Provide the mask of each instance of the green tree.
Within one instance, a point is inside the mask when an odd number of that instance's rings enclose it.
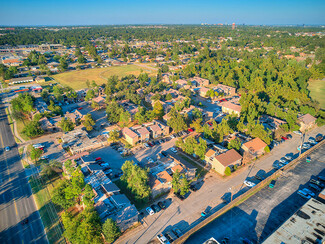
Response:
[[[114,142],[115,142],[119,139],[120,135],[119,131],[117,130],[111,130],[109,133],[109,139]]]
[[[239,151],[241,147],[241,143],[240,139],[236,137],[235,139],[231,140],[229,144],[228,145],[228,149],[235,149],[235,150]]]
[[[51,194],[51,196],[53,203],[58,205],[62,207],[63,209],[67,209],[74,205],[76,203],[73,201],[71,201],[71,199],[66,197],[66,192],[65,190],[70,184],[69,180],[62,180],[64,181],[60,181],[60,182],[53,190]]]
[[[183,196],[187,193],[188,193],[190,184],[185,175],[186,174],[182,174],[182,178],[180,180],[180,195],[184,195]]]
[[[123,109],[116,101],[113,101],[109,103],[106,110],[107,116],[108,121],[111,123],[115,123],[119,122],[120,118],[120,114],[122,113]]]
[[[95,193],[93,191],[92,187],[88,184],[86,184],[83,191],[83,196],[82,198],[83,202],[85,205],[90,207],[93,206],[94,203],[93,198],[95,197]]]
[[[154,103],[153,110],[156,116],[160,119],[162,119],[162,118],[164,115],[164,110],[162,104],[161,105],[160,101],[157,101]]]
[[[86,94],[85,101],[88,101],[94,98],[95,98],[95,93],[93,89],[89,89]]]
[[[176,133],[180,131],[185,130],[187,127],[187,125],[183,116],[177,112],[172,110],[169,115],[170,115],[170,119],[167,121],[167,125],[171,127]]]
[[[123,111],[122,113],[121,111],[120,118],[119,122],[120,122],[122,127],[128,126],[127,125],[130,121],[131,117],[130,113],[127,111]]]
[[[83,123],[82,121],[83,125],[84,127],[85,125],[86,130],[89,131],[93,130],[93,126],[95,125],[95,122],[90,113],[88,113],[84,118]]]
[[[200,138],[199,137],[199,142],[195,147],[195,154],[203,160],[204,160],[206,151],[207,149],[207,143],[204,139]]]
[[[173,174],[172,183],[172,188],[175,193],[178,193],[181,188],[180,174],[178,170],[175,170],[177,171]]]
[[[190,126],[194,128],[197,133],[199,133],[203,132],[203,128],[201,124],[202,123],[202,119],[200,118],[196,118],[198,119],[194,120]]]
[[[35,162],[39,160],[43,152],[41,149],[32,147],[32,149],[30,151],[30,158],[35,161]]]
[[[99,110],[100,106],[97,102],[93,100],[91,104],[91,106],[92,108],[97,110],[98,108]]]
[[[120,230],[116,223],[116,222],[109,218],[108,218],[103,225],[102,230],[103,228],[103,233],[105,237],[105,240],[109,243],[113,243],[121,234]]]
[[[62,119],[59,123],[59,127],[65,132],[72,131],[74,129],[74,125],[70,118],[65,117],[65,118]]]
[[[225,172],[224,172],[226,176],[230,176],[231,174],[231,169],[228,167],[226,167]]]
[[[41,129],[40,124],[38,121],[30,121],[30,122],[26,124],[22,132],[23,133],[27,136],[30,137],[34,137],[42,135],[45,132]]]

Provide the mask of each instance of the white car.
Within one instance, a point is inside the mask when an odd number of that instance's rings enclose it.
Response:
[[[313,144],[317,144],[317,143],[314,139],[310,138],[309,137],[308,143]]]
[[[159,234],[158,233],[157,238],[160,242],[162,244],[169,244],[170,243],[167,239],[163,234]]]
[[[144,143],[144,146],[147,148],[149,148],[149,145],[146,143]]]
[[[151,207],[147,207],[146,210],[149,215],[154,215],[154,212],[152,208]]]
[[[173,146],[170,150],[174,153],[177,153],[177,151]]]
[[[244,183],[246,186],[250,187],[254,187],[256,184],[250,181],[245,180]]]
[[[286,155],[284,158],[289,161],[291,161],[293,159],[292,156]]]
[[[299,131],[294,131],[292,132],[298,135],[302,135],[303,134]]]
[[[278,161],[283,164],[287,164],[288,162],[287,163],[286,159],[282,158]]]
[[[44,155],[39,158],[41,159],[48,159],[48,155]]]
[[[303,143],[302,147],[303,149],[307,149],[311,148],[311,145],[308,143]]]
[[[149,157],[145,158],[147,159],[149,163],[153,163],[155,161],[151,158]]]

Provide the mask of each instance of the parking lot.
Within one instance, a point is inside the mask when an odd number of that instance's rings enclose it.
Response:
[[[308,181],[311,179],[316,179],[318,175],[325,176],[325,145],[319,148],[310,154],[312,162],[307,164],[305,158],[300,161],[294,168],[286,172],[278,178],[273,189],[266,187],[250,198],[243,203],[229,211],[196,233],[187,240],[186,243],[201,243],[212,237],[220,241],[225,237],[229,237],[231,243],[241,243],[240,238],[246,238],[250,240],[254,243],[261,243],[284,222],[304,204],[307,200],[298,195],[297,191],[306,187],[308,188]]]

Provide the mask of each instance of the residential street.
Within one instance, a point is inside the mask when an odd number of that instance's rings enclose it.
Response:
[[[48,242],[41,219],[36,207],[29,183],[28,183],[26,175],[20,161],[17,147],[9,125],[3,104],[1,102],[0,107],[0,164],[0,220],[0,243],[48,243]],[[7,152],[3,149],[8,146],[10,146],[11,150]],[[23,221],[28,223],[23,223]]]
[[[242,182],[247,178],[253,177],[258,171],[263,170],[267,173],[273,170],[272,166],[274,162],[287,154],[293,155],[297,154],[297,147],[301,142],[301,137],[297,135],[293,134],[293,138],[285,142],[278,146],[270,153],[249,166],[239,170],[229,178],[223,178],[213,173],[208,173],[204,178],[200,184],[201,188],[197,192],[193,192],[183,201],[171,196],[165,198],[172,198],[172,202],[168,208],[151,216],[145,216],[144,220],[145,224],[118,239],[117,243],[146,243],[154,239],[157,241],[156,235],[173,227],[176,226],[183,232],[185,232],[202,220],[201,212],[207,210],[211,213],[216,211],[225,205],[223,204],[221,198],[224,194],[234,192],[233,199],[249,189]],[[324,134],[325,127],[317,128],[306,135],[305,140],[320,133]]]

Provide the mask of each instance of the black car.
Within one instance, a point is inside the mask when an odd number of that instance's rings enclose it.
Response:
[[[176,196],[177,197],[182,201],[185,199],[185,196],[183,196],[178,193],[174,193]]]
[[[166,151],[162,151],[161,154],[166,157],[168,154]]]
[[[190,190],[194,191],[194,192],[198,190],[199,189],[195,186],[197,185],[190,185],[189,189],[190,187]]]
[[[318,176],[318,180],[325,182],[325,177],[323,176]]]
[[[152,205],[151,206],[151,207],[154,211],[156,213],[160,211],[161,209],[158,205],[154,204]]]
[[[292,139],[292,137],[289,133],[286,137],[289,139]]]
[[[323,190],[318,186],[314,184],[309,184],[309,187],[314,190],[319,191]]]
[[[158,201],[158,206],[162,209],[166,209],[166,204],[165,206],[164,202],[160,201],[159,203]]]

